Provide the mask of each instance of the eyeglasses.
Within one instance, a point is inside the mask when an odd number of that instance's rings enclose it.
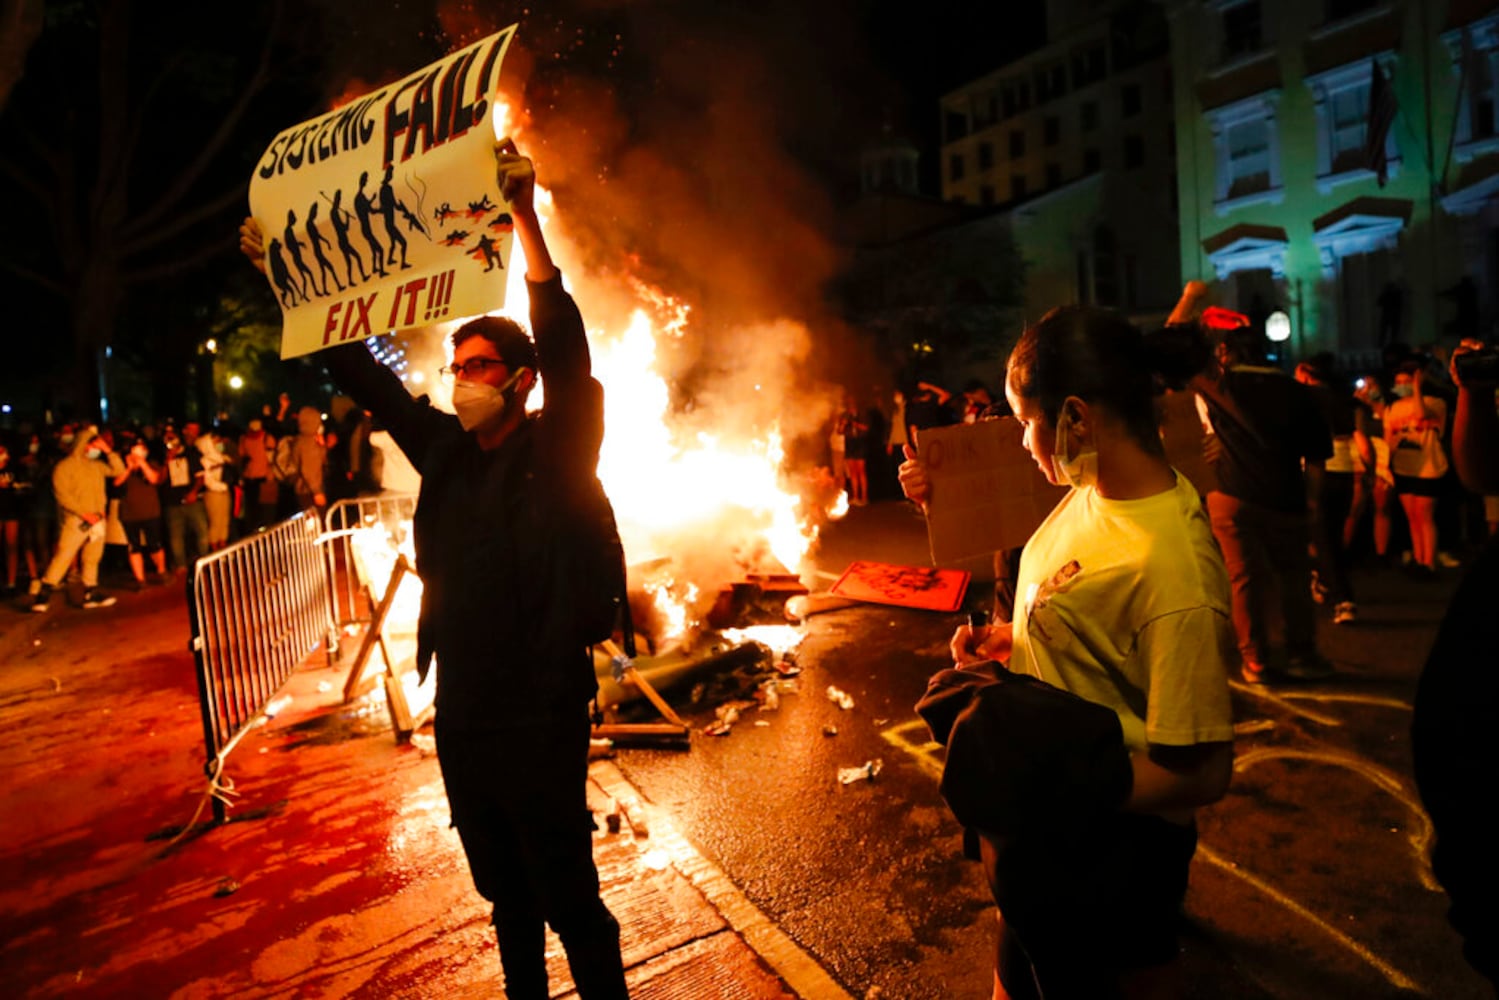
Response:
[[[447,378],[460,377],[481,377],[489,368],[507,364],[502,359],[479,357],[460,364],[445,366],[439,369],[439,374]]]

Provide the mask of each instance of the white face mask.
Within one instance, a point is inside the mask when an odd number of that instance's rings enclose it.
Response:
[[[452,396],[455,411],[464,430],[469,431],[482,427],[494,421],[506,409],[511,397],[510,392],[526,369],[522,368],[517,370],[503,386],[497,388],[485,382],[462,380],[455,383]]]
[[[1071,412],[1065,401],[1058,415],[1052,464],[1053,474],[1058,483],[1080,488],[1096,485],[1098,473],[1098,453],[1096,447],[1086,446],[1076,457],[1068,453],[1069,435],[1073,422]]]
[[[1393,386],[1392,393],[1399,398],[1405,398],[1410,396],[1413,391],[1413,386],[1409,383],[1398,383]]]

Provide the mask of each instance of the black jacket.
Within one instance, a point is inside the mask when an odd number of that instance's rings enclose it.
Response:
[[[595,475],[603,431],[603,389],[593,377],[583,321],[559,277],[529,286],[532,328],[546,403],[497,449],[485,452],[452,414],[433,408],[426,396],[412,398],[398,378],[356,343],[325,352],[329,370],[341,388],[385,427],[423,478],[414,517],[415,568],[424,583],[416,662],[423,678],[434,653],[439,666],[436,710],[445,727],[471,729],[524,720],[552,707],[584,703],[597,692],[593,666],[573,616],[574,557],[568,543]]]
[[[991,663],[964,669],[944,669],[933,676],[916,708],[937,741],[948,748],[940,790],[956,818],[965,826],[993,837],[1006,838],[1046,831],[1071,832],[1120,809],[1132,787],[1132,769],[1117,715],[1111,710],[1027,675],[1015,674]]]

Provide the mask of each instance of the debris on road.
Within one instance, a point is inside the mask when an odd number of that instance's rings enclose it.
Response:
[[[860,766],[840,768],[838,774],[840,784],[847,785],[861,781],[872,781],[881,772],[883,765],[882,759],[873,759]]]
[[[854,706],[855,702],[852,696],[833,685],[829,685],[826,690],[826,694],[829,700],[835,703],[843,710],[851,710]]]

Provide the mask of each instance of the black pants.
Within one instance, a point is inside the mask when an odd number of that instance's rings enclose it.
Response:
[[[1120,996],[1119,976],[1127,971],[1166,964],[1176,958],[1181,910],[1197,838],[1195,827],[1179,826],[1153,816],[1119,813],[1101,820],[1087,830],[1059,831],[1009,840],[981,838],[981,856],[1001,918],[995,967],[1007,992],[1016,1000],[1108,1000]]]
[[[493,919],[506,981],[506,995],[513,1000],[544,1000],[549,996],[545,954],[545,927],[549,924],[562,941],[580,999],[627,998],[619,942],[619,925],[602,901],[592,850],[592,820],[587,807],[586,790],[590,723],[585,705],[561,715],[542,713],[525,723],[477,732],[448,729],[438,720],[436,731],[439,760],[453,816],[478,892],[493,904]]]

